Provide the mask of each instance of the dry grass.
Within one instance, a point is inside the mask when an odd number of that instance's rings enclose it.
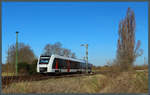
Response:
[[[108,75],[98,75],[79,77],[69,78],[51,79],[40,81],[25,82],[15,83],[12,84],[7,88],[2,89],[2,92],[5,93],[148,93],[148,72],[123,72],[119,74],[116,74],[116,76],[107,74]]]
[[[138,66],[134,66],[134,70],[148,70],[148,64],[144,65]]]
[[[100,93],[148,93],[148,73],[144,72],[137,72],[133,74],[134,73],[124,72],[122,73],[118,76],[115,78],[110,77],[107,81],[107,87],[105,87],[102,91],[101,89]]]
[[[7,88],[3,89],[2,88],[3,93],[94,93],[99,92],[99,90],[103,88],[103,84],[105,79],[106,81],[106,77],[102,75],[96,75],[92,76],[81,77],[69,78],[65,78],[55,79],[51,79],[40,81],[26,82],[14,83]]]

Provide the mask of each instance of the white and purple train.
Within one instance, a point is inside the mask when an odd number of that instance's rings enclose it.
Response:
[[[82,60],[71,58],[66,57],[57,55],[52,55],[50,56],[40,56],[39,60],[38,58],[37,68],[37,72],[40,73],[82,73],[86,72],[86,62],[83,60]],[[91,73],[92,71],[92,64],[88,63],[88,70],[87,68],[88,73]]]

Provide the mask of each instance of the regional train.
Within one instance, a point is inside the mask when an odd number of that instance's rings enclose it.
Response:
[[[85,73],[86,71],[86,62],[83,60],[82,60],[71,58],[66,57],[58,55],[52,54],[54,55],[48,56],[40,56],[37,63],[37,72],[40,73]],[[89,68],[87,70],[89,74],[90,73],[92,72],[92,64],[88,63],[87,67]]]

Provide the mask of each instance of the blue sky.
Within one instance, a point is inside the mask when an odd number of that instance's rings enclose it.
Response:
[[[19,31],[19,41],[24,43],[30,45],[36,56],[40,56],[43,51],[44,46],[49,43],[61,42],[64,48],[68,48],[75,52],[78,58],[82,59],[85,55],[85,48],[80,46],[80,44],[85,43],[89,43],[89,61],[95,65],[105,65],[107,60],[112,60],[115,58],[116,54],[118,34],[118,27],[119,21],[125,17],[127,8],[130,7],[135,12],[136,22],[136,40],[141,40],[141,47],[144,51],[143,55],[136,60],[136,64],[143,64],[144,62],[143,60],[145,56],[148,60],[148,2],[2,2],[2,62],[5,63],[6,58],[7,54],[6,53],[8,49],[8,45],[15,44],[16,31]]]

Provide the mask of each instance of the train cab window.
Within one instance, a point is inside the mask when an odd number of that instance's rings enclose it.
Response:
[[[48,64],[49,62],[49,58],[41,58],[39,64]]]

